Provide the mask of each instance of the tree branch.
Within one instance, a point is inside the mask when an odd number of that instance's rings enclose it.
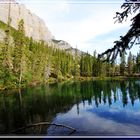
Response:
[[[69,134],[75,133],[74,132],[77,130],[69,126],[61,124],[53,123],[45,122],[41,122],[39,123],[31,124],[24,127],[19,128],[15,130],[11,131],[11,133],[15,133],[26,129],[28,128],[35,127],[41,125],[53,125],[59,127],[64,127],[73,131]]]
[[[134,44],[138,44],[140,43],[140,38],[139,40],[140,34],[140,13],[138,13],[132,20],[132,24],[130,29],[125,36],[121,37],[123,36],[120,36],[120,40],[118,41],[113,42],[115,43],[115,44],[113,48],[107,50],[101,54],[98,55],[98,59],[109,62],[113,63],[117,57],[117,56],[119,53],[121,57],[123,52],[127,53],[126,52],[127,49],[131,49]],[[137,40],[137,43],[136,42]]]

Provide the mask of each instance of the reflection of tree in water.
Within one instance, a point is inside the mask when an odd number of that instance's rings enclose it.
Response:
[[[131,100],[131,104],[134,105],[134,102],[137,96],[136,93],[137,95],[136,91],[137,92],[134,87],[134,82],[129,82],[128,90],[130,99]]]
[[[38,122],[47,121],[51,122],[54,117],[55,117],[57,113],[62,112],[67,112],[72,107],[74,103],[73,96],[71,96],[70,87],[66,88],[65,87],[61,87],[64,91],[68,91],[66,92],[61,94],[61,93],[58,87],[57,89],[58,93],[57,94],[53,93],[49,94],[47,93],[49,88],[43,87],[39,87],[41,88],[36,88],[32,89],[30,88],[23,91],[22,92],[22,96],[19,95],[21,94],[15,93],[5,96],[7,94],[1,94],[5,97],[1,98],[0,99],[0,132],[3,133],[8,133],[12,130],[19,128],[28,124],[30,124]],[[45,134],[48,126],[44,127],[43,125],[44,129],[41,131]],[[30,128],[26,133],[31,133],[32,135],[32,129],[34,128]],[[21,102],[21,97],[22,99],[22,105]],[[23,132],[18,132],[21,133],[25,133]]]
[[[134,81],[130,82],[129,81],[128,92],[129,90],[129,95],[131,102],[132,105],[134,105],[134,101],[138,98],[139,98],[138,91],[140,90],[138,90],[140,87],[137,88],[138,84],[137,86]]]
[[[83,102],[83,105],[85,101],[88,101],[88,105],[92,105],[92,100],[93,90],[91,90],[92,88],[92,82],[81,82],[80,86],[80,90],[81,98]]]
[[[94,81],[93,84],[93,99],[94,97],[96,107],[98,107],[100,103],[101,105],[103,100],[104,105],[105,104],[108,104],[110,106],[112,103],[118,101],[116,100],[120,100],[120,96],[122,97],[122,101],[124,108],[128,103],[129,102],[128,98],[129,96],[132,105],[134,105],[134,101],[139,98],[140,100],[140,85],[135,84],[135,81],[118,81],[120,82],[114,81]],[[120,91],[118,91],[119,89]],[[119,92],[121,91],[121,93]],[[102,96],[102,99],[101,98]]]
[[[127,105],[128,101],[127,93],[126,88],[126,82],[125,81],[121,81],[120,84],[120,89],[122,93],[122,97],[123,107],[125,107]]]
[[[3,100],[2,105],[1,109],[0,107],[0,112],[4,112],[2,113],[0,113],[0,115],[4,123],[3,132],[4,130],[7,134],[10,127],[9,125],[10,123],[8,111],[9,113],[10,109],[9,111],[8,108],[9,105],[6,98],[5,99],[6,94],[4,94],[1,96],[1,100]],[[7,128],[8,128],[8,129],[7,130]],[[2,133],[2,132],[1,131],[1,133]]]
[[[113,101],[112,97],[112,93],[113,94],[115,95],[113,95],[115,99],[116,101],[116,95],[113,93],[116,93],[112,91],[116,91],[116,87],[115,83],[111,83],[110,85],[110,81],[93,81],[93,93],[94,91],[93,97],[95,97],[95,105],[98,107],[99,104],[102,104],[103,101],[104,104],[108,103],[110,107],[111,103],[112,105],[112,99]]]
[[[0,95],[0,133],[8,133],[12,130],[30,124],[38,122],[45,122],[43,121],[51,122],[56,117],[57,113],[65,113],[71,109],[75,104],[77,107],[77,114],[80,114],[80,104],[82,101],[83,107],[87,101],[89,106],[90,105],[98,107],[101,105],[107,104],[110,106],[117,101],[122,102],[124,108],[128,104],[129,100],[133,106],[136,99],[140,99],[140,84],[136,84],[135,81],[93,81],[89,82],[77,82],[62,84],[56,84],[45,86],[41,86],[34,88],[30,88],[24,89],[20,91],[15,91],[12,93],[8,91]],[[44,126],[36,128],[36,133],[39,132],[45,134],[48,126]],[[33,134],[33,128],[29,128],[25,133]],[[20,132],[21,133],[25,134],[24,132]],[[122,100],[119,98],[122,97]]]
[[[91,101],[92,102],[91,98],[93,98],[94,101],[95,99],[95,103],[96,107],[98,107],[100,103],[101,105],[103,101],[104,104],[108,103],[109,107],[113,102],[117,102],[115,101],[120,100],[120,96],[122,96],[122,100],[123,106],[126,106],[128,103],[128,95],[129,95],[132,105],[134,104],[134,100],[137,100],[135,99],[140,98],[140,90],[139,85],[136,85],[134,81],[118,81],[120,82],[111,81],[111,84],[110,81],[93,81],[92,84],[90,84],[88,83],[87,85],[84,83],[81,84],[81,87],[82,101],[85,102],[85,100],[89,101],[89,105]],[[90,96],[88,96],[89,94],[87,93],[91,93]],[[93,89],[92,91],[90,90]],[[120,92],[121,90],[121,94]],[[84,94],[85,93],[87,94]]]
[[[133,84],[135,85],[134,88],[136,91],[138,95],[138,99],[140,99],[140,83],[138,84]]]
[[[2,94],[0,100],[1,107],[0,108],[0,120],[1,120],[3,124],[2,128],[0,132],[3,133],[9,133],[11,128],[13,127],[11,126],[20,127],[20,126],[24,125],[25,122],[24,115],[22,108],[22,100],[20,91],[20,89],[16,95],[15,93],[13,100],[9,97],[12,95],[8,95],[8,91],[3,91],[5,92],[0,94]],[[19,98],[18,99],[18,100],[15,99]],[[16,105],[15,103],[16,101]],[[22,125],[20,125],[21,123]]]

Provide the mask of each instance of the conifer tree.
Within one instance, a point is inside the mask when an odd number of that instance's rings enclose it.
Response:
[[[82,52],[80,62],[80,75],[83,76],[84,66],[84,56]]]
[[[97,61],[96,54],[97,56],[96,49],[93,53],[93,57],[92,60],[93,58],[92,63],[92,76],[95,77],[99,74],[96,73],[98,73],[97,64],[98,62]]]
[[[107,49],[106,51],[99,55],[98,56],[99,59],[102,59],[104,57],[107,59],[103,60],[109,62],[113,63],[119,54],[121,58],[124,52],[125,54],[127,50],[132,48],[133,46],[138,45],[140,44],[140,26],[140,5],[139,0],[123,0],[125,1],[122,5],[121,7],[122,11],[120,12],[116,12],[116,17],[113,18],[117,20],[115,22],[121,23],[125,20],[131,15],[131,24],[130,28],[127,33],[123,36],[120,36],[120,39],[116,41],[114,41],[114,45],[111,49]]]
[[[131,75],[133,71],[133,59],[132,61],[133,57],[131,51],[129,53],[127,65],[128,69],[128,74]]]
[[[24,22],[22,18],[19,22],[18,27],[18,31],[15,35],[15,40],[13,41],[15,41],[14,56],[13,62],[14,68],[13,70],[16,78],[16,82],[19,88],[20,86],[21,88],[21,83],[22,81],[24,68],[25,62],[25,47],[24,36],[25,38],[24,33]]]
[[[78,52],[77,47],[75,50],[74,63],[73,76],[77,77],[78,76],[80,75],[80,66],[78,60],[79,62],[78,57]]]
[[[136,67],[138,74],[140,71],[140,51],[138,54],[137,52],[136,63]]]
[[[120,69],[120,74],[124,76],[125,74],[125,64],[126,66],[125,54],[123,53],[121,58]]]
[[[2,45],[0,57],[0,67],[1,65],[0,72],[1,70],[0,76],[0,80],[1,78],[3,82],[3,86],[6,88],[8,88],[10,85],[11,84],[10,81],[12,78],[12,70],[13,64],[12,66],[11,52],[10,37],[10,22],[11,24],[10,11],[11,6],[9,3],[8,15],[7,28],[6,26],[5,33],[4,44]]]

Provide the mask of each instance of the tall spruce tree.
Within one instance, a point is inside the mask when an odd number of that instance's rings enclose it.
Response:
[[[10,36],[10,26],[11,22],[10,13],[11,9],[11,5],[9,2],[8,15],[7,26],[5,30],[5,33],[4,44],[2,45],[0,57],[0,64],[1,68],[0,69],[1,73],[0,74],[0,78],[2,79],[4,88],[7,88],[11,86],[11,82],[10,82],[12,79],[12,67],[13,69],[11,54]]]
[[[76,47],[75,52],[74,61],[73,74],[74,77],[78,77],[80,74],[80,65],[79,64],[78,51]]]
[[[24,45],[25,41],[24,28],[24,22],[22,18],[19,22],[18,27],[18,31],[15,35],[15,38],[14,43],[15,41],[14,53],[13,66],[14,66],[13,70],[16,78],[16,83],[18,87],[22,87],[21,86],[23,75],[24,68],[25,58],[25,43]]]
[[[128,73],[130,76],[132,74],[133,70],[133,57],[131,52],[130,50],[127,63]]]
[[[137,52],[136,63],[136,68],[138,73],[140,73],[140,51],[138,54]]]
[[[121,59],[120,66],[120,73],[123,77],[125,75],[125,71],[126,62],[125,58],[126,60],[125,55],[123,52]]]

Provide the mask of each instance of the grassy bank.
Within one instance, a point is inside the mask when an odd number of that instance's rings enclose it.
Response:
[[[94,80],[92,81],[99,80],[112,80],[116,81],[131,80],[140,80],[140,77],[133,76],[129,77],[131,76],[116,76],[114,77],[76,77],[68,78],[64,78],[60,80],[56,79],[57,78],[52,78],[52,77],[47,80],[45,84],[51,84],[58,83],[73,82],[71,81],[78,82],[86,81],[90,81]],[[28,84],[30,85],[25,85],[21,87],[23,88],[29,86],[33,87],[44,84],[44,83],[39,82],[35,81],[30,83]],[[4,87],[0,86],[0,89],[1,91],[4,90]],[[8,90],[12,89],[16,89],[14,88],[9,88]]]
[[[47,84],[59,83],[68,82],[74,81],[77,82],[88,81],[103,80],[113,80],[117,81],[124,80],[140,80],[140,77],[130,76],[132,77],[128,76],[117,76],[113,77],[76,77],[68,78],[64,78],[60,80],[58,80],[55,78],[49,78],[46,83]]]

